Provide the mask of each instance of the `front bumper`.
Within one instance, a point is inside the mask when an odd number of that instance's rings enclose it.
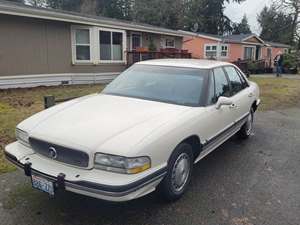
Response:
[[[23,146],[16,142],[7,146],[5,150],[5,155],[7,159],[18,167],[24,170],[26,176],[37,175],[52,181],[57,189],[62,189],[76,193],[109,201],[117,201],[115,202],[127,201],[141,197],[155,190],[156,187],[164,177],[166,173],[166,166],[150,171],[142,175],[133,175],[115,174],[104,171],[94,170],[88,170],[76,168],[61,164],[43,157],[36,154],[30,154],[21,158],[16,156],[13,154],[14,150],[18,153]],[[102,181],[105,180],[106,184],[100,183],[97,181]],[[107,184],[109,179],[111,184]],[[127,176],[127,183],[125,179]]]

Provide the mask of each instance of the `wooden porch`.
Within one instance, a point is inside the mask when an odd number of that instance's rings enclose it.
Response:
[[[235,64],[237,66],[248,76],[251,74],[270,73],[274,72],[273,71],[272,61],[271,63],[270,60],[261,59],[259,60],[238,60],[231,63]]]

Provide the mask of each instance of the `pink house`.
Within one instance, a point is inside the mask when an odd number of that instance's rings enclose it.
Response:
[[[193,58],[206,59],[215,59],[223,61],[233,62],[239,60],[257,60],[264,59],[269,67],[273,67],[273,60],[279,52],[287,52],[290,46],[278,43],[266,42],[256,35],[254,34],[249,34],[233,35],[223,36],[213,35],[201,33],[194,33],[192,32],[180,31],[186,34],[183,41],[183,49],[187,50],[191,53]]]

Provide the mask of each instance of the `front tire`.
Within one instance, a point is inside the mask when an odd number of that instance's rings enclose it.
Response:
[[[250,112],[247,118],[247,120],[244,125],[243,125],[238,133],[238,136],[242,139],[246,139],[250,137],[252,132],[253,132],[253,127],[254,115],[254,111],[252,107],[250,111]]]
[[[168,162],[168,167],[166,176],[160,184],[158,189],[163,198],[164,198],[168,201],[174,201],[180,198],[186,191],[191,178],[194,160],[193,156],[192,145],[185,143],[180,143],[176,148],[172,154]]]

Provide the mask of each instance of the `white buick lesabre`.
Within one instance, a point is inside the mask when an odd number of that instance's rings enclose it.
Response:
[[[258,85],[247,80],[244,74],[234,65],[217,61],[170,59],[168,60],[153,60],[137,63],[121,74],[100,93],[87,96],[63,103],[32,116],[19,124],[16,129],[17,141],[6,146],[5,153],[7,159],[24,170],[25,174],[31,178],[32,186],[51,195],[60,189],[111,201],[126,201],[143,196],[157,189],[168,200],[177,200],[186,190],[192,175],[193,165],[199,161],[236,133],[244,139],[252,134],[254,113],[260,103]]]

